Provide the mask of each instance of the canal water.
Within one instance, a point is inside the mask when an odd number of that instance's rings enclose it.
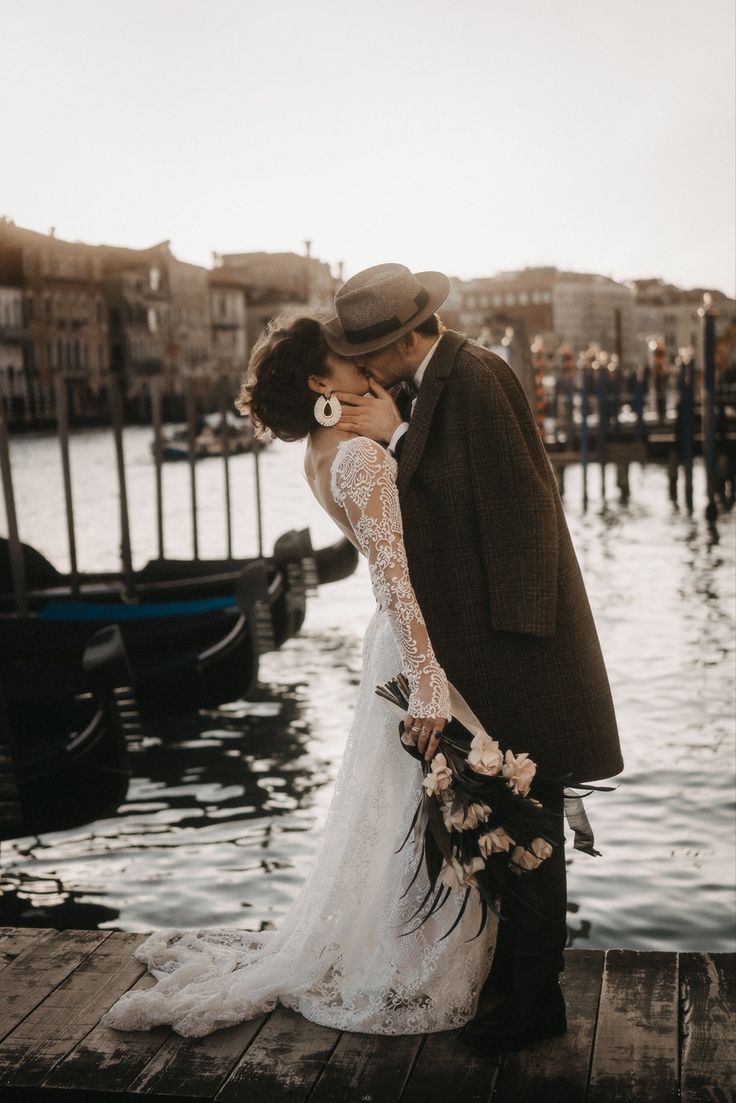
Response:
[[[621,505],[612,479],[603,499],[596,469],[587,511],[581,507],[581,471],[570,467],[566,480],[567,514],[597,622],[616,702],[626,765],[613,793],[592,796],[587,803],[601,857],[569,852],[569,938],[575,947],[734,951],[734,615],[736,596],[735,515],[722,517],[715,533],[703,521],[704,475],[696,468],[695,516],[669,502],[664,467],[632,467],[630,502]],[[349,726],[361,662],[361,639],[374,605],[363,563],[351,578],[323,588],[311,602],[302,634],[262,660],[259,688],[250,700],[175,721],[151,732],[133,758],[134,775],[126,802],[115,816],[77,830],[3,844],[0,865],[0,921],[6,924],[147,930],[169,925],[261,927],[278,923],[308,872]],[[72,453],[80,569],[109,569],[118,563],[119,532],[111,434],[93,429],[74,435]],[[14,440],[12,453],[21,535],[63,569],[68,569],[58,445],[51,435],[31,435]],[[339,533],[312,499],[301,471],[303,446],[276,443],[261,456],[267,551],[281,531],[309,526],[316,546],[332,543]],[[125,443],[135,565],[155,554],[154,474],[148,429],[126,429]],[[200,556],[225,554],[222,466],[214,459],[198,465]],[[178,557],[191,555],[188,468],[174,463],[165,467],[166,553]],[[252,456],[232,460],[235,555],[253,555],[256,546]]]

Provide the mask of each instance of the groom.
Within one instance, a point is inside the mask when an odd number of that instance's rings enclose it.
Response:
[[[612,698],[596,630],[551,467],[523,389],[506,362],[456,332],[441,332],[435,313],[449,295],[450,281],[439,272],[412,273],[400,264],[382,264],[356,274],[335,295],[336,317],[326,324],[326,340],[335,353],[352,358],[370,374],[374,398],[339,394],[344,410],[340,426],[386,444],[399,461],[397,478],[411,579],[440,663],[490,734],[506,749],[528,752],[539,766],[533,794],[561,816],[564,784],[611,777],[623,768]],[[565,849],[559,846],[532,876],[522,876],[500,904],[507,921],[501,922],[492,978],[505,997],[499,1010],[474,1019],[462,1032],[466,1042],[496,1049],[517,1049],[566,1031],[565,1005],[559,983],[566,937]],[[407,407],[402,416],[386,390],[400,384]]]

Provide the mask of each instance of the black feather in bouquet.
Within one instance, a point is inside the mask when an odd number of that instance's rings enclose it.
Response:
[[[545,810],[541,803],[528,795],[537,767],[525,753],[502,752],[497,742],[489,737],[458,693],[452,686],[453,717],[439,737],[439,748],[431,762],[427,762],[400,726],[402,746],[423,764],[423,791],[402,849],[413,835],[420,844],[422,853],[407,893],[425,864],[430,886],[414,917],[421,917],[418,926],[444,906],[454,889],[465,888],[458,915],[443,938],[447,937],[461,921],[473,888],[480,892],[482,919],[476,937],[482,932],[490,911],[498,915],[498,899],[502,890],[514,890],[509,874],[524,874],[538,867],[563,840],[561,818]],[[375,690],[377,694],[407,714],[411,687],[401,673]]]

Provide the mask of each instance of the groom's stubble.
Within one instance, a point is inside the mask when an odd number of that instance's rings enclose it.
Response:
[[[389,389],[402,382],[410,381],[427,353],[437,339],[436,336],[430,337],[411,332],[385,348],[359,357],[354,357],[358,366],[366,370],[368,374],[385,388]]]

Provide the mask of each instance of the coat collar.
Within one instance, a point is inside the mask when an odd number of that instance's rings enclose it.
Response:
[[[426,369],[409,425],[400,458],[397,475],[397,485],[400,492],[407,486],[418,465],[426,444],[435,407],[445,381],[451,374],[458,351],[468,338],[463,334],[448,330],[442,337]]]

